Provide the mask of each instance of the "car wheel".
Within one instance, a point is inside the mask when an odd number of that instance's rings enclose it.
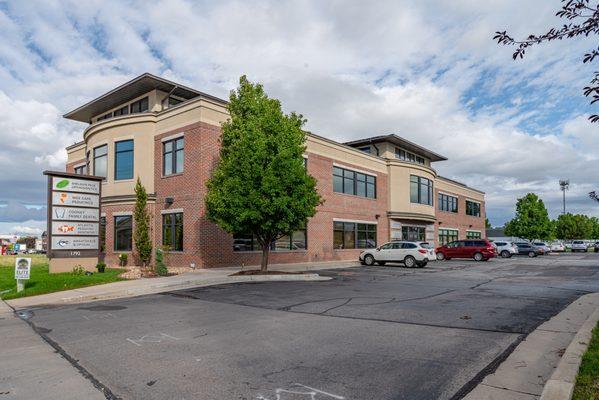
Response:
[[[531,251],[528,253],[528,257],[532,258],[537,256],[536,255],[535,252]]]
[[[507,250],[503,250],[501,253],[501,257],[504,258],[509,258],[511,254]]]
[[[475,261],[482,261],[484,258],[483,254],[479,252],[475,253],[473,257]]]
[[[382,261],[378,261],[377,264],[381,266],[383,266],[387,263],[383,261]]]
[[[412,268],[416,265],[416,261],[414,257],[412,256],[406,256],[404,260],[405,267]]]
[[[367,266],[371,266],[374,265],[375,261],[374,257],[372,255],[368,254],[364,256],[364,262]]]
[[[443,253],[440,252],[436,254],[436,256],[437,260],[442,261],[445,259],[446,259],[444,253]]]

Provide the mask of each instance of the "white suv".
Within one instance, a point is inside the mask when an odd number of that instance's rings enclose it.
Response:
[[[374,249],[368,249],[360,254],[359,259],[361,263],[369,266],[375,264],[384,265],[388,262],[399,262],[410,268],[417,267],[424,267],[431,258],[429,249],[422,247],[419,243],[403,241],[392,241]]]
[[[583,251],[581,252],[586,252],[588,251],[588,247],[584,240],[573,240],[572,243],[571,248],[572,252]]]
[[[497,254],[498,254],[503,258],[509,258],[516,254],[517,254],[518,250],[516,246],[511,242],[499,241],[495,241],[497,242],[493,242],[497,250]]]

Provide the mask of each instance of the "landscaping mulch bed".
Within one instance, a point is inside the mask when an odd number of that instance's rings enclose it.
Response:
[[[279,271],[275,271],[267,270],[269,271],[253,270],[244,270],[231,274],[230,276],[254,275],[293,275],[304,274],[304,272],[295,272]]]

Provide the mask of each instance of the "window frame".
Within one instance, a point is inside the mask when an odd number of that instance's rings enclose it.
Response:
[[[283,235],[278,239],[271,243],[270,250],[272,252],[297,251],[306,251],[308,248],[308,242],[307,227],[305,228],[296,230],[288,234]],[[244,240],[249,241],[249,249],[241,249],[239,250],[235,248],[235,243],[233,243],[233,252],[254,252],[262,250],[255,236],[247,234],[239,233],[241,234],[233,234],[233,241],[238,240]],[[302,248],[293,249],[293,242],[294,244],[293,237],[298,233],[303,233],[305,246],[302,250]],[[289,248],[277,248],[277,243],[284,237],[289,238]]]
[[[466,200],[465,202],[466,206],[466,215],[474,217],[481,217],[481,203],[479,202],[474,201],[470,200]]]
[[[457,229],[445,228],[439,228],[438,233],[438,238],[440,247],[441,246],[451,243],[451,242],[455,242],[459,240],[459,230]],[[455,234],[451,234],[448,232],[451,232]]]
[[[480,231],[475,231],[467,230],[466,235],[466,239],[469,240],[482,240],[482,232]]]
[[[333,166],[333,192],[343,194],[355,196],[370,199],[377,199],[377,176],[369,173],[354,170],[334,165]],[[341,180],[341,191],[337,191],[335,188],[335,183],[337,177],[337,181]],[[361,187],[365,190],[363,191],[364,195],[358,194]],[[359,178],[364,177],[363,180]]]
[[[438,195],[438,209],[441,211],[453,213],[458,213],[459,211],[458,197],[451,195],[439,192]]]
[[[114,236],[113,237],[113,247],[115,252],[132,252],[133,232],[133,215],[115,215],[113,217],[114,227],[113,232]],[[130,219],[130,229],[131,231],[128,245],[124,248],[118,248],[119,243],[118,238],[118,231],[123,230],[122,228],[118,230],[118,224],[117,219]]]
[[[135,167],[134,162],[135,161],[134,154],[135,144],[133,139],[126,139],[124,140],[116,141],[114,144],[114,180],[116,181],[129,180],[134,178]],[[117,154],[121,154],[122,153],[131,153],[131,177],[124,177],[119,178],[117,175],[118,171],[118,158]],[[129,150],[118,150],[118,145],[127,142],[132,142],[132,148]]]
[[[113,111],[113,117],[118,117],[122,116],[129,115],[129,105],[125,105],[125,106]]]
[[[185,136],[180,136],[175,138],[167,140],[162,143],[162,176],[170,176],[180,174],[184,172],[185,156]],[[171,154],[171,172],[167,174],[166,171],[167,161],[166,163],[167,154]],[[182,162],[179,170],[177,170],[178,163],[177,162],[177,155],[180,151],[182,154]],[[167,144],[171,144],[171,150],[167,152],[166,148]],[[182,147],[178,148],[176,147],[178,142],[182,142]]]
[[[73,169],[74,173],[80,175],[87,175],[87,168],[86,164],[80,164],[82,165],[75,166]]]
[[[93,157],[92,161],[93,165],[93,170],[94,176],[102,176],[103,180],[107,180],[108,174],[108,169],[107,171],[108,163],[108,144],[103,144],[93,148]],[[96,164],[97,160],[102,158],[103,156],[105,159],[105,175],[98,175],[97,172]],[[106,148],[106,152],[104,154],[100,155],[96,155],[97,151],[102,148]]]
[[[129,114],[135,114],[147,112],[149,111],[149,97],[147,96],[140,99],[129,104]],[[139,106],[139,111],[134,111],[133,108]],[[142,103],[143,105],[145,100],[145,109],[142,109]]]
[[[413,204],[419,204],[431,206],[434,206],[434,188],[432,180],[418,175],[410,175],[410,202]],[[422,187],[424,186],[428,188],[427,195],[429,202],[423,202],[422,197]],[[412,183],[415,183],[417,186],[417,198],[414,202],[413,196],[413,192]],[[428,182],[428,184],[424,185],[423,182],[424,181]],[[416,179],[414,182],[414,178]]]
[[[181,211],[178,212],[170,212],[162,214],[162,245],[170,247],[168,251],[175,252],[184,252],[184,213]],[[177,242],[177,229],[180,228],[181,232],[181,238],[180,247],[175,245]],[[166,243],[167,236],[166,231],[167,227],[169,227],[171,231],[170,234],[170,244]],[[170,217],[170,222],[167,226],[166,219]],[[177,222],[177,216],[180,216],[179,222]]]
[[[333,250],[358,249],[363,249],[376,248],[378,241],[378,224],[374,223],[347,221],[333,221]],[[349,243],[346,246],[346,234],[350,232],[353,236],[353,247],[347,247]],[[341,233],[342,242],[341,247],[336,247],[335,239],[336,233]],[[368,245],[368,241],[372,239],[369,234],[373,233],[374,239],[374,245],[370,247]],[[364,241],[365,246],[360,246],[360,241]]]

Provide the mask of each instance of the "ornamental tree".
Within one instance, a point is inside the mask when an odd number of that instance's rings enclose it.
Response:
[[[150,218],[146,208],[147,204],[147,193],[145,188],[138,177],[135,187],[136,200],[134,214],[134,218],[135,228],[133,233],[137,254],[141,262],[143,267],[145,267],[150,263],[152,255],[152,243],[150,237]]]
[[[505,234],[509,236],[521,237],[530,241],[537,239],[548,240],[553,238],[554,234],[554,227],[552,222],[549,218],[548,213],[543,201],[535,193],[529,193],[525,196],[517,200],[516,209],[516,214],[514,218],[505,225]]]
[[[556,229],[556,236],[560,239],[570,240],[575,239],[588,239],[593,237],[595,227],[594,220],[585,215],[579,214],[574,215],[569,213],[563,214],[558,217],[555,223]]]
[[[262,250],[261,272],[267,271],[269,254],[272,243],[281,237],[305,226],[307,219],[313,216],[322,200],[316,189],[316,180],[307,173],[304,157],[306,134],[301,128],[306,121],[300,113],[283,114],[279,100],[268,98],[261,85],[252,83],[243,75],[238,88],[230,94],[229,112],[231,118],[222,124],[220,159],[211,178],[206,183],[208,190],[205,200],[208,218],[229,233],[254,235]]]

